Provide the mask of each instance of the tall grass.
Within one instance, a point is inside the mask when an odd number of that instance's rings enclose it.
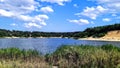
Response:
[[[83,46],[85,45],[77,46],[71,46],[65,45],[61,47],[58,48],[53,54],[47,55],[46,56],[46,61],[50,62],[49,63],[49,64],[57,66],[60,68],[120,68],[120,48],[114,46],[109,44],[105,45],[104,45],[100,47],[90,46],[89,45]]]
[[[12,48],[0,49],[0,68],[52,68],[52,66],[57,66],[59,68],[120,68],[120,48],[109,44],[108,44],[106,45],[105,45],[97,47],[98,46],[82,45],[76,46],[73,45],[69,46],[71,45],[66,45],[59,47],[56,51],[51,54],[48,54],[44,56],[39,54],[36,50],[21,50],[17,48]]]
[[[44,60],[45,58],[45,57],[39,54],[38,51],[34,50],[23,50],[25,49],[21,50],[17,48],[6,48],[4,49],[0,49],[0,68],[49,68],[48,62],[47,64]]]
[[[0,58],[5,59],[9,59],[13,60],[18,59],[22,59],[27,60],[27,58],[29,58],[40,57],[39,53],[35,50],[23,50],[25,49],[21,50],[17,48],[7,48],[5,49],[0,49]]]

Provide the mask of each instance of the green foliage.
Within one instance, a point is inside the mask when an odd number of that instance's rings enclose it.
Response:
[[[11,60],[18,59],[26,59],[40,56],[38,52],[35,50],[21,50],[17,48],[6,48],[4,49],[0,49],[0,58],[5,59],[13,59]]]
[[[54,65],[56,65],[61,68],[116,68],[120,66],[120,48],[117,47],[112,45],[106,44],[108,45],[104,45],[100,47],[97,47],[88,45],[72,46],[65,45],[61,47],[58,48],[53,54],[47,55],[46,60],[47,61],[51,64]]]
[[[34,50],[24,50],[23,48],[23,50],[16,48],[3,48],[5,49],[0,49],[0,68],[49,68],[49,64],[46,62],[45,61],[43,56],[38,53],[38,51]]]
[[[40,32],[36,31],[32,32],[26,31],[18,31],[14,30],[12,31],[1,29],[0,30],[0,37],[13,37],[11,36],[20,37],[63,37],[61,38],[68,37],[68,38],[72,37],[77,39],[78,38],[84,38],[92,36],[95,37],[103,37],[108,31],[119,30],[120,30],[120,24],[116,24],[112,25],[102,26],[91,28],[87,28],[86,30],[79,32],[81,31],[75,32]]]
[[[36,50],[21,50],[17,48],[10,48],[0,49],[0,67],[3,68],[22,68],[20,67],[29,68],[48,68],[54,66],[58,66],[60,68],[119,68],[120,66],[120,48],[112,45],[110,44],[105,44],[107,45],[103,45],[98,47],[99,46],[82,45],[64,45],[60,47],[54,52],[51,54],[46,54],[45,56],[41,56]]]
[[[110,44],[106,44],[106,45],[101,46],[102,49],[108,51],[119,51],[120,53],[120,48],[117,47]]]
[[[92,28],[88,28],[84,31],[82,32],[86,33],[87,37],[93,36],[94,37],[103,37],[107,32],[115,30],[120,30],[120,24],[116,24],[112,25],[109,25],[96,27]]]

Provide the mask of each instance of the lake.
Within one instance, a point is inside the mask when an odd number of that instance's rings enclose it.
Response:
[[[109,41],[111,42],[107,41],[97,41],[83,40],[68,39],[66,38],[1,38],[0,41],[0,48],[15,47],[22,49],[33,49],[37,50],[43,54],[50,53],[54,52],[56,49],[62,45],[67,45],[65,44],[72,45],[77,44],[75,45],[86,44],[90,45],[99,46],[105,44],[112,44],[116,46],[120,46],[120,42],[115,42]]]

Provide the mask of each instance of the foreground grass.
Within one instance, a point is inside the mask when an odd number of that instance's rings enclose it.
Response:
[[[49,64],[45,62],[45,57],[41,55],[35,50],[21,50],[17,48],[7,48],[5,49],[0,49],[0,68],[49,68]]]
[[[47,61],[51,64],[59,67],[60,68],[120,68],[120,48],[110,45],[104,45],[100,47],[90,46],[89,45],[87,46],[88,45],[84,46],[85,45],[77,46],[70,46],[64,45],[66,46],[63,46],[57,49],[53,54],[47,55],[45,56],[47,57],[46,60]]]
[[[85,45],[76,46],[70,45],[72,46],[68,45],[65,45],[58,48],[54,53],[45,55],[45,56],[40,55],[37,51],[33,50],[21,50],[17,48],[12,48],[0,49],[0,68],[52,68],[52,66],[57,66],[59,68],[120,68],[120,48],[107,44],[109,45],[104,45],[99,47],[95,46]]]
[[[30,61],[24,62],[20,60],[14,60],[16,61],[10,60],[3,60],[1,61],[0,62],[0,68],[49,68],[50,67],[45,61],[35,62],[28,62]]]

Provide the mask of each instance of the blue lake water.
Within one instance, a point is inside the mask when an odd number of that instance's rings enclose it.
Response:
[[[120,46],[120,42],[113,42],[109,41],[111,42],[105,41],[97,41],[83,40],[68,39],[66,38],[9,38],[11,39],[5,38],[1,38],[0,41],[0,48],[15,47],[22,49],[33,49],[37,50],[42,53],[44,54],[54,52],[56,49],[62,45],[67,45],[65,44],[72,45],[77,44],[78,45],[83,44],[88,45],[86,44],[90,45],[99,46],[105,44],[112,44],[116,46]]]

